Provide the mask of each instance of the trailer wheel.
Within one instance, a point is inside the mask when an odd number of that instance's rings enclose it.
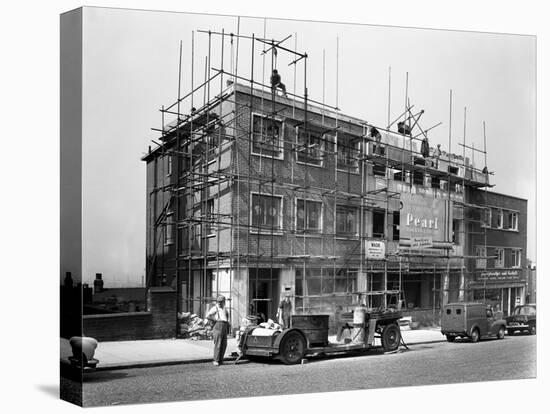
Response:
[[[305,354],[305,350],[306,346],[304,338],[297,332],[289,332],[283,339],[279,347],[280,360],[287,365],[299,363]]]
[[[400,342],[400,332],[399,328],[396,324],[392,323],[392,324],[385,325],[383,329],[381,338],[382,346],[386,352],[390,351],[394,351],[398,349]]]

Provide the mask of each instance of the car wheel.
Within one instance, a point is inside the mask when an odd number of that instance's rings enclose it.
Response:
[[[511,329],[507,329],[507,332],[509,336],[514,335],[515,333],[515,331]]]
[[[475,343],[479,341],[479,336],[480,338],[479,331],[476,327],[471,333],[470,337],[470,341],[473,343]]]
[[[282,362],[288,365],[295,364],[301,361],[301,360],[305,354],[305,350],[306,346],[305,341],[301,334],[295,331],[287,334],[283,339],[281,343],[279,348],[280,352],[280,358]]]
[[[529,334],[531,335],[535,335],[536,333],[536,327],[535,325],[531,325],[529,328]]]
[[[447,334],[446,337],[447,341],[450,342],[454,342],[456,338],[456,336]]]
[[[501,326],[498,331],[497,334],[497,339],[503,339],[505,334],[505,330],[504,326]]]
[[[397,325],[392,323],[385,326],[383,329],[381,337],[382,346],[386,352],[390,351],[394,351],[398,349],[401,337],[400,336],[400,331]]]

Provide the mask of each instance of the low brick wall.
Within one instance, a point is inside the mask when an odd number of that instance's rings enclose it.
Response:
[[[124,313],[93,315],[85,315],[83,318],[83,334],[94,338],[100,341],[117,341],[141,339],[155,339],[153,327],[153,315],[149,312],[134,312],[132,313]]]
[[[94,338],[100,341],[116,341],[150,339],[170,338],[176,336],[176,292],[170,288],[151,288],[148,292],[147,296],[148,312],[137,312],[95,315],[87,315],[83,316],[83,334]]]

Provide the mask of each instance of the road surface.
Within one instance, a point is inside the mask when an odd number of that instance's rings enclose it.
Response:
[[[307,364],[290,366],[271,361],[263,363],[243,361],[236,365],[232,363],[218,367],[204,363],[95,372],[85,375],[83,403],[87,406],[208,399],[337,391],[390,387],[531,378],[536,377],[536,336],[507,336],[502,340],[490,340],[473,343],[458,340],[453,343],[444,342],[410,346],[410,350],[392,354],[373,352],[359,356],[310,359]]]

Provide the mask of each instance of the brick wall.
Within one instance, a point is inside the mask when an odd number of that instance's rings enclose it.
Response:
[[[116,341],[150,339],[170,338],[176,336],[176,293],[173,289],[164,287],[150,289],[147,294],[148,312],[138,312],[122,313],[102,315],[87,315],[83,317],[83,335],[90,336],[100,341]]]

